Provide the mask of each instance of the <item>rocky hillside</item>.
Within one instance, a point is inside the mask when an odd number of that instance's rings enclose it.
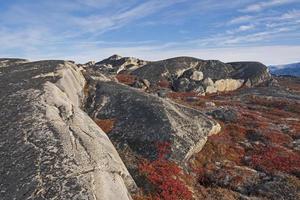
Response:
[[[300,79],[289,77],[272,77],[265,65],[255,62],[245,62],[225,63],[213,60],[204,60],[188,57],[180,57],[159,61],[145,61],[134,58],[115,55],[102,61],[79,64],[69,61],[44,61],[32,62],[21,59],[0,59],[0,102],[1,110],[0,133],[0,199],[101,199],[105,200],[126,199],[142,200],[175,199],[186,200],[199,199],[300,199],[300,125]]]

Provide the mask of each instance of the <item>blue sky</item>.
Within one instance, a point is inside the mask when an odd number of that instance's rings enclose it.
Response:
[[[254,60],[260,61],[266,64],[281,64],[300,61],[300,0],[165,0],[34,0],[0,0],[0,57],[22,57],[34,60],[41,59],[70,59],[79,62],[85,62],[91,60],[100,60],[113,54],[119,54],[125,56],[133,56],[150,60],[155,60],[182,55],[192,56],[204,59],[219,59],[223,61]]]

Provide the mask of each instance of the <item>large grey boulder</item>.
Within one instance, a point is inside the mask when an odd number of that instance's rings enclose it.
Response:
[[[153,62],[148,63],[145,65],[133,71],[132,74],[137,76],[141,78],[149,80],[152,83],[157,83],[158,81],[167,79],[172,78],[177,78],[181,76],[186,70],[193,68],[198,65],[201,60],[199,59],[194,58],[190,57],[175,57],[177,58],[172,58],[164,60]]]
[[[83,91],[85,80],[77,66],[70,62],[60,61],[46,61],[34,62],[9,60],[4,63],[0,61],[0,120],[0,199],[6,200],[15,199],[19,200],[34,199],[94,199],[107,200],[122,199],[127,200],[131,199],[128,190],[135,189],[135,184],[114,147],[106,135],[91,119],[87,114],[80,109],[84,98]]]
[[[152,159],[156,157],[157,153],[156,144],[161,143],[170,143],[172,151],[170,158],[182,164],[187,160],[195,153],[200,151],[204,145],[209,135],[217,133],[220,129],[219,124],[212,120],[202,113],[194,109],[177,104],[167,99],[161,98],[155,95],[148,94],[134,88],[113,82],[105,82],[97,81],[90,84],[90,95],[85,107],[91,117],[101,119],[114,119],[115,123],[113,129],[109,132],[109,136],[120,153],[123,160],[128,167],[132,164],[131,158],[124,152],[130,152],[130,155],[136,155]]]
[[[221,109],[216,109],[208,113],[210,115],[214,117],[215,119],[220,120],[226,123],[236,123],[238,119],[238,116],[236,111],[232,109],[220,108]]]
[[[227,64],[231,65],[234,69],[234,71],[231,75],[232,78],[235,79],[244,79],[245,81],[250,80],[251,84],[251,86],[256,86],[260,84],[271,80],[271,75],[269,72],[268,67],[258,62],[232,62]]]
[[[190,85],[190,80],[186,78],[182,78],[180,79],[176,79],[178,80],[174,81],[173,88],[175,91],[181,92],[184,92],[189,91]]]

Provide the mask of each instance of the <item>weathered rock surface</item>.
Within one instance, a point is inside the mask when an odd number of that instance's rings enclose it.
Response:
[[[128,73],[148,63],[148,61],[146,61],[131,57],[122,57],[118,55],[114,55],[97,63],[94,65],[94,68],[102,72],[103,73],[116,73],[114,74],[123,73]]]
[[[235,110],[223,108],[218,109],[214,110],[209,113],[208,114],[212,116],[216,119],[220,120],[226,123],[230,123],[229,122],[233,123],[237,122],[238,116],[237,117],[237,112]]]
[[[203,78],[203,73],[200,71],[194,71],[192,75],[190,77],[191,80],[197,81],[201,81]]]
[[[217,80],[214,84],[215,87],[217,91],[222,92],[231,91],[235,90],[239,88],[243,85],[244,81],[245,80],[239,79],[219,79],[221,80]]]
[[[252,86],[255,86],[267,81],[271,80],[271,76],[268,70],[267,66],[263,65],[262,63],[256,62],[233,62],[231,63],[227,63],[229,64],[233,67],[235,71],[232,74],[232,78],[237,79],[251,80],[250,81]]]
[[[266,66],[260,63],[254,62],[243,62],[227,63],[223,63],[219,61],[211,60],[207,60],[207,61],[189,57],[178,57],[165,60],[155,62],[151,62],[140,68],[134,71],[132,74],[142,77],[151,81],[156,82],[163,78],[180,77],[180,76],[193,75],[195,71],[198,73],[202,72],[204,78],[210,78],[213,80],[226,79],[230,78],[247,80],[250,79],[254,85],[267,80],[271,77]],[[202,80],[199,73],[198,80]]]
[[[165,60],[153,62],[151,62],[147,64],[140,68],[133,71],[132,74],[137,76],[141,78],[149,80],[152,83],[157,83],[159,80],[168,79],[175,77],[179,77],[188,69],[190,69],[196,67],[201,60],[195,58],[187,57],[176,57],[178,58],[173,58]]]
[[[131,73],[137,77],[147,79],[153,84],[154,84],[161,80],[168,80],[173,84],[172,86],[175,91],[185,92],[190,91],[194,91],[195,85],[205,85],[206,93],[224,92],[236,90],[245,84],[249,87],[258,85],[265,82],[270,81],[271,77],[266,66],[260,63],[254,62],[245,62],[225,63],[214,60],[204,60],[188,57],[178,57],[160,61],[151,62],[135,70]],[[211,84],[207,86],[207,80],[211,80]]]
[[[50,61],[30,62],[23,60],[0,60],[0,75],[0,134],[0,198],[4,200],[15,199],[99,199],[103,200],[112,199],[131,199],[128,190],[135,189],[135,184],[111,142],[104,132],[81,110],[85,80],[77,66],[70,62],[60,61]]]
[[[153,95],[145,93],[133,88],[113,82],[98,82],[93,83],[89,98],[86,104],[89,115],[95,118],[102,119],[115,119],[114,128],[109,133],[109,137],[114,143],[119,152],[122,152],[129,148],[135,154],[152,159],[156,157],[156,143],[170,143],[172,151],[171,155],[171,159],[180,162],[189,159],[195,152],[199,152],[207,140],[207,136],[217,133],[220,129],[220,125],[210,119],[202,113],[196,110],[175,103],[167,99],[163,99]],[[122,157],[125,163],[129,166],[130,164],[128,157]]]

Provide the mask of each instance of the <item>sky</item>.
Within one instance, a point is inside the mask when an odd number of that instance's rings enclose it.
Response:
[[[16,0],[0,0],[0,57],[11,57],[26,58],[31,60],[50,59],[67,59],[82,63],[92,60],[98,61],[114,54],[118,54],[122,56],[130,56],[148,60],[158,60],[178,56],[191,56],[203,59],[217,59],[225,62],[236,61],[259,61],[267,65],[300,62],[300,0],[150,0]]]

